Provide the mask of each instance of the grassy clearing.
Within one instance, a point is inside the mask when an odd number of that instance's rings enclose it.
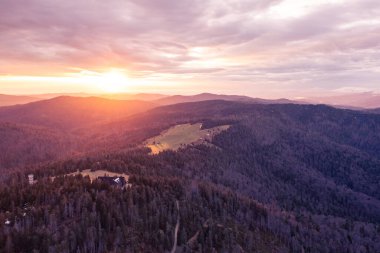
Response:
[[[199,123],[194,124],[185,124],[177,125],[166,130],[159,135],[149,139],[143,144],[150,149],[152,154],[157,154],[165,150],[177,150],[180,148],[190,144],[202,144],[209,143],[213,137],[223,131],[228,129],[230,125],[225,125],[203,130],[201,129],[202,125],[203,124]]]
[[[80,174],[84,177],[88,175],[91,181],[91,182],[99,177],[103,176],[116,177],[120,177],[118,176],[124,177],[127,182],[129,178],[130,177],[126,174],[122,173],[116,173],[104,170],[100,170],[92,171],[90,169],[86,169],[88,170],[79,171],[63,175],[66,176],[75,176]],[[53,181],[55,177],[52,177]]]

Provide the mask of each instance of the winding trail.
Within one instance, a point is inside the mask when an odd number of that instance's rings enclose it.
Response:
[[[179,203],[177,199],[176,201],[176,205],[178,212],[177,218],[177,222],[175,227],[174,240],[173,249],[172,247],[171,253],[175,253],[175,252],[177,248],[177,241],[178,237],[179,223],[180,219],[179,210]]]

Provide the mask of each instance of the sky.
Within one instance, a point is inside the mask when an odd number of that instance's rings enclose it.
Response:
[[[246,95],[266,98],[318,96],[357,92],[380,92],[380,4],[377,0],[180,0],[0,0],[0,93],[11,94],[22,94],[84,92],[94,93],[107,92],[190,94],[205,92]]]

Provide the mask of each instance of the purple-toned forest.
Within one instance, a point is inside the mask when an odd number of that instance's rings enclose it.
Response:
[[[338,109],[324,105],[303,105],[278,101],[271,103],[260,101],[244,101],[240,98],[233,101],[211,100],[160,106],[142,102],[118,102],[97,98],[61,97],[27,104],[0,108],[0,158],[1,172],[0,199],[0,246],[2,252],[170,252],[176,239],[175,252],[378,252],[380,248],[380,172],[380,116],[374,112]],[[166,129],[183,123],[202,123],[202,130],[222,125],[231,126],[207,142],[184,145],[178,150],[165,150],[153,156],[143,144],[146,139],[156,136]],[[128,175],[128,187],[99,178],[93,178],[79,171],[95,171],[100,170]],[[28,175],[33,175],[34,182],[28,181]],[[102,117],[105,112],[109,118]]]

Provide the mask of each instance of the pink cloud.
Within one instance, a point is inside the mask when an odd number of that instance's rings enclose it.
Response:
[[[238,80],[244,82],[265,83],[265,77],[270,84],[274,80],[285,86],[299,82],[310,88],[315,87],[337,89],[344,86],[339,80],[338,73],[350,76],[355,75],[354,80],[364,79],[360,85],[373,86],[380,78],[379,73],[374,66],[379,66],[380,61],[377,53],[380,45],[380,24],[375,22],[352,27],[348,25],[363,20],[376,20],[380,15],[380,7],[376,0],[348,1],[338,4],[328,4],[317,6],[310,12],[300,17],[283,19],[268,15],[270,8],[282,2],[278,0],[269,1],[259,0],[229,0],[225,1],[207,0],[184,0],[180,1],[164,0],[136,0],[132,1],[114,0],[107,1],[93,0],[64,1],[52,0],[2,0],[0,11],[0,65],[2,73],[19,75],[44,74],[48,70],[55,73],[64,73],[73,68],[98,70],[109,67],[127,68],[133,75],[141,77],[163,73],[178,75],[195,75],[197,80],[212,80],[216,82],[225,82],[229,80]],[[190,52],[195,47],[202,47],[207,49],[204,54],[195,55]],[[198,66],[194,66],[193,62],[205,62]],[[367,69],[366,74],[360,71]]]

